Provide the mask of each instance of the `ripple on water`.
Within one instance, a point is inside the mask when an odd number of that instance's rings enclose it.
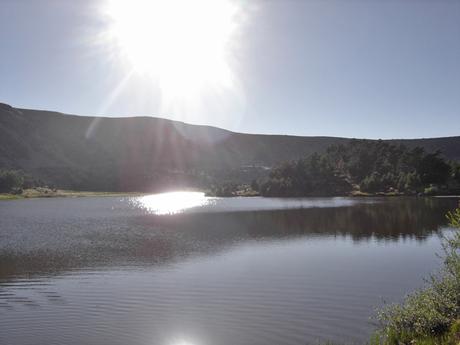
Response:
[[[164,344],[168,345],[249,344],[298,344],[313,343],[320,339],[341,342],[361,342],[367,339],[373,327],[369,318],[382,299],[397,300],[422,283],[422,278],[435,269],[439,263],[434,254],[439,248],[438,230],[445,225],[445,211],[456,206],[456,201],[390,200],[371,199],[319,198],[300,200],[217,198],[207,204],[180,206],[175,214],[158,214],[120,198],[83,199],[27,201],[0,205],[0,343],[5,344]]]

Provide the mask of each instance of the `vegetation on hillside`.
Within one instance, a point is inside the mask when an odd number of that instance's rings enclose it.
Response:
[[[408,296],[402,304],[391,305],[380,311],[379,316],[382,325],[381,334],[383,343],[389,345],[412,344],[450,344],[454,345],[460,343],[460,232],[458,231],[445,238],[443,243],[444,253],[444,265],[438,274],[431,277],[426,288]],[[460,228],[460,207],[455,212],[449,213],[448,217],[453,227]]]
[[[61,189],[102,191],[143,192],[158,192],[167,189],[192,187],[206,189],[227,183],[249,184],[253,178],[263,183],[270,168],[284,160],[289,161],[299,159],[317,152],[323,154],[328,146],[348,143],[351,139],[328,137],[304,137],[277,135],[259,135],[235,133],[212,127],[190,125],[164,119],[146,117],[126,118],[101,118],[68,115],[46,111],[19,109],[0,103],[0,168],[17,169],[43,181],[46,185]],[[447,158],[460,161],[460,135],[459,137],[384,141],[396,145],[403,143],[410,148],[417,146],[423,147],[430,152],[440,149]],[[369,144],[376,142],[368,139]]]
[[[0,193],[9,193],[16,194],[21,192],[24,185],[24,176],[21,172],[13,170],[0,170]]]
[[[39,180],[37,180],[25,174],[21,171],[15,170],[0,170],[0,200],[27,198],[58,197],[72,197],[95,196],[107,196],[130,195],[139,195],[139,193],[102,192],[92,191],[81,191],[63,190],[49,187]]]
[[[403,145],[395,145],[380,141],[371,142],[363,140],[353,140],[345,145],[334,145],[329,147],[324,154],[315,153],[306,158],[283,163],[272,170],[268,180],[260,186],[260,193],[265,196],[298,196],[321,195],[344,195],[354,190],[366,193],[397,193],[412,194],[421,193],[428,194],[447,193],[460,187],[460,167],[456,164],[450,163],[443,158],[440,152],[428,153],[423,148],[417,147],[409,149]]]
[[[29,175],[20,170],[4,169],[0,169],[0,193],[16,195],[23,195],[25,191],[36,190],[47,190],[51,191],[56,189],[55,188],[46,184],[41,180]]]
[[[372,194],[383,193],[392,195],[405,194],[422,194],[426,195],[460,193],[460,164],[456,162],[449,162],[442,157],[440,152],[428,153],[423,148],[417,147],[410,149],[402,145],[395,145],[382,141],[352,140],[348,144],[332,145],[323,154],[315,153],[305,158],[282,163],[271,170],[265,167],[247,166],[243,169],[237,169],[202,171],[192,171],[187,174],[178,171],[172,172],[165,170],[161,172],[140,173],[127,179],[130,183],[130,187],[124,186],[121,190],[154,191],[153,186],[161,181],[164,189],[192,186],[208,190],[208,195],[223,196],[252,196],[256,195],[289,197],[342,195],[355,194]],[[20,171],[12,170],[0,170],[0,193],[20,194],[23,189],[50,186],[39,180],[32,178]],[[119,190],[110,184],[97,184],[101,179],[97,174],[85,185],[90,186],[89,190]],[[76,182],[74,190],[85,190],[82,184]],[[144,181],[151,181],[145,186]],[[109,176],[105,181],[111,181]]]

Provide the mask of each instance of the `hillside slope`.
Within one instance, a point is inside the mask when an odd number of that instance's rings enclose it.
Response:
[[[180,122],[151,117],[109,118],[68,115],[47,111],[19,109],[0,103],[0,168],[20,169],[49,183],[61,188],[110,190],[153,190],[170,186],[204,184],[210,172],[228,171],[246,166],[271,166],[285,160],[297,159],[316,151],[321,152],[331,144],[345,143],[351,139],[330,137],[307,137],[272,135],[260,135],[236,133],[213,127],[184,124]],[[448,158],[460,160],[460,137],[427,139],[396,140],[408,146],[421,146],[431,151],[440,149]]]

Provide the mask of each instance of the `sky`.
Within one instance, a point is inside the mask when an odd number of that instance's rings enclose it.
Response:
[[[214,2],[206,0],[164,2],[157,0],[114,1],[110,0],[0,0],[0,101],[16,107],[52,110],[71,114],[111,116],[153,116],[215,126],[239,132],[317,136],[335,136],[365,138],[416,138],[460,135],[460,0],[317,0],[259,0],[243,1],[221,0]]]

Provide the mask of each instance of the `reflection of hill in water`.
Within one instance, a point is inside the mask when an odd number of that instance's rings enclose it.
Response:
[[[171,217],[144,217],[134,220],[138,225],[147,226],[161,225],[162,227],[182,231],[184,236],[206,241],[217,241],[233,239],[280,239],[298,236],[318,235],[327,236],[343,235],[349,236],[356,241],[366,240],[372,238],[376,240],[391,240],[396,241],[402,238],[414,238],[418,240],[423,240],[429,235],[448,223],[445,214],[456,206],[456,201],[452,199],[439,200],[435,199],[394,198],[375,203],[366,203],[343,207],[296,209],[275,210],[269,211],[198,214],[184,214]]]
[[[88,230],[88,222],[76,223],[69,229],[62,228],[66,241],[65,245],[57,246],[52,231],[48,233],[46,226],[41,225],[30,230],[38,233],[43,246],[26,251],[18,251],[19,244],[14,248],[0,248],[0,279],[26,274],[57,273],[68,270],[103,266],[146,265],[174,262],[195,255],[203,255],[216,253],[236,244],[252,240],[279,240],[313,236],[349,236],[355,241],[375,240],[380,241],[396,241],[407,238],[421,241],[447,223],[445,216],[447,211],[455,208],[457,201],[453,199],[436,199],[394,198],[375,203],[367,203],[344,207],[298,209],[251,212],[211,213],[194,213],[169,216],[141,215],[129,215],[104,219],[98,222],[91,223],[92,228]],[[49,224],[55,227],[60,224]]]

